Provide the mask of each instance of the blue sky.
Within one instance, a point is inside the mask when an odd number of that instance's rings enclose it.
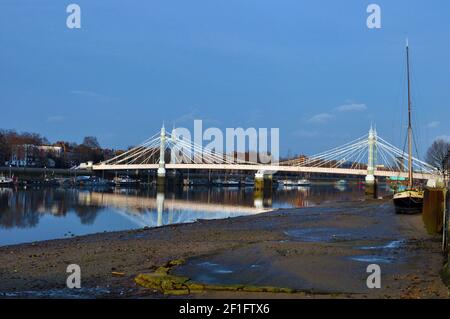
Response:
[[[428,1],[244,0],[175,0],[169,1],[71,0],[2,0],[0,4],[0,127],[41,133],[53,141],[59,139],[80,142],[85,135],[96,135],[103,146],[124,147],[138,143],[155,133],[164,120],[167,126],[191,126],[194,119],[204,119],[204,126],[229,127],[280,127],[281,153],[316,153],[344,143],[365,134],[373,121],[380,135],[399,146],[403,146],[406,100],[404,38],[409,37],[412,53],[414,111],[419,145],[424,150],[436,136],[450,136],[449,116],[450,92],[450,3],[446,1]],[[366,27],[366,6],[371,3],[380,4],[382,12],[382,29],[372,31]],[[66,27],[66,6],[71,3],[79,4],[82,11],[82,29],[71,30]]]

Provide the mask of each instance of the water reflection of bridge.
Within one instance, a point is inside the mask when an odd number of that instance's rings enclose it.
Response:
[[[165,208],[175,210],[186,210],[210,212],[237,212],[241,214],[255,214],[269,210],[262,207],[254,207],[235,205],[201,202],[178,199],[166,199],[164,193],[158,193],[156,198],[142,197],[137,197],[112,193],[80,192],[79,195],[80,201],[85,202],[89,202],[91,205],[107,207],[123,208],[138,213],[151,209]]]
[[[0,228],[30,228],[37,227],[41,218],[51,215],[63,221],[68,215],[74,215],[78,217],[82,225],[94,225],[98,216],[102,214],[115,214],[130,221],[139,227],[191,222],[200,219],[214,219],[256,214],[278,208],[313,206],[320,203],[346,200],[360,200],[364,193],[359,184],[350,183],[346,187],[338,190],[334,184],[318,185],[310,187],[287,187],[275,189],[269,194],[258,192],[251,188],[185,188],[180,192],[158,193],[156,189],[117,189],[113,191],[109,189],[103,191],[55,188],[16,190],[8,188],[0,190]],[[119,219],[105,215],[103,221],[110,220],[114,224]]]
[[[167,200],[164,193],[157,193],[156,198],[131,196],[113,193],[83,192],[79,192],[79,201],[86,204],[103,207],[116,208],[116,212],[137,225],[152,227],[178,223],[191,222],[200,219],[213,219],[256,214],[271,210],[263,207],[255,198],[256,207],[192,201],[172,198]]]

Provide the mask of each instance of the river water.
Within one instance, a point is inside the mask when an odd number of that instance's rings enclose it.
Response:
[[[173,192],[158,193],[155,188],[145,189],[119,189],[115,188],[99,189],[51,188],[32,188],[26,189],[0,188],[0,246],[83,235],[108,231],[115,231],[148,227],[156,227],[169,224],[193,222],[199,219],[216,219],[256,214],[276,208],[306,207],[331,202],[364,199],[364,188],[359,184],[335,185],[331,183],[327,185],[313,185],[309,187],[275,188],[271,195],[262,196],[254,193],[253,188],[230,188],[204,187],[186,188]]]

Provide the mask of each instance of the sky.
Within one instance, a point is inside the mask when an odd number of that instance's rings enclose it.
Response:
[[[127,0],[0,0],[0,128],[41,133],[51,141],[64,140],[80,143],[84,136],[95,135],[103,147],[122,148],[137,144],[156,133],[164,122],[167,127],[180,126],[191,128],[195,119],[202,119],[204,127],[280,128],[280,156],[288,154],[314,154],[343,144],[366,134],[372,123],[381,137],[402,148],[406,129],[406,91],[405,38],[410,40],[414,126],[421,155],[436,137],[450,138],[450,2],[443,0],[430,1],[282,0]],[[81,29],[68,29],[66,8],[72,2],[81,7]],[[368,29],[366,8],[372,2],[381,7],[381,29]]]

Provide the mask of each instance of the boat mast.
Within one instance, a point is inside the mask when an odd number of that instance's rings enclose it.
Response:
[[[409,48],[408,39],[406,42],[407,68],[407,72],[408,100],[408,186],[410,190],[413,186],[413,179],[412,158],[412,136],[411,113],[411,106],[410,83],[410,76],[409,53]]]

